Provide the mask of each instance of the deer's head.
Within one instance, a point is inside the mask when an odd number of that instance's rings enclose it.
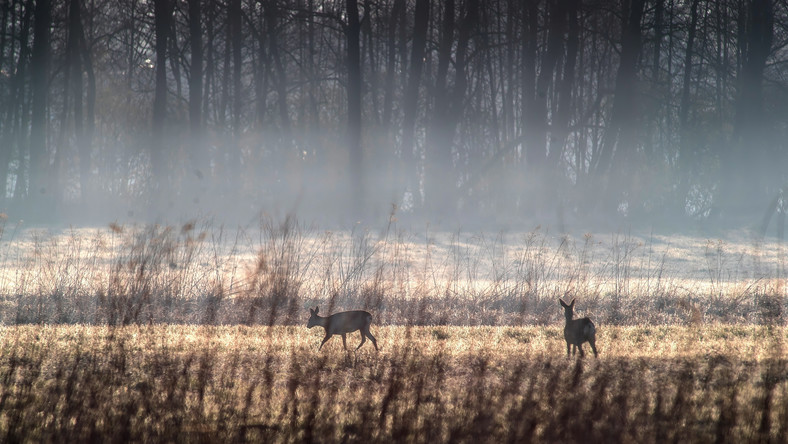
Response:
[[[319,309],[319,307],[314,308],[316,309],[309,309],[310,313],[310,317],[308,321],[307,328],[311,328],[315,326],[320,325],[318,313]]]
[[[573,298],[569,305],[567,305],[563,300],[559,298],[560,303],[562,307],[563,307],[565,312],[565,316],[567,320],[571,320],[573,316],[573,309],[575,302]]]

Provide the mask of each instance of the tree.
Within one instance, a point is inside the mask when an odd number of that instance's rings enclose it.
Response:
[[[269,52],[276,75],[275,82],[275,86],[277,94],[277,103],[282,133],[281,139],[282,147],[286,150],[292,148],[292,136],[291,125],[288,101],[287,87],[288,77],[286,71],[285,65],[280,54],[279,43],[277,33],[279,10],[273,1],[269,1],[265,8],[265,17]]]
[[[459,119],[465,107],[467,76],[468,53],[472,35],[476,28],[479,12],[479,0],[468,0],[465,5],[463,17],[458,30],[457,43],[454,53],[454,77],[453,86],[450,90],[444,83],[452,53],[451,49],[454,32],[453,2],[447,2],[444,14],[443,28],[439,50],[438,82],[436,86],[433,115],[427,138],[427,149],[425,171],[425,197],[428,210],[437,215],[448,216],[457,208],[457,191],[456,178],[453,174],[453,140]]]
[[[689,112],[692,105],[690,93],[692,70],[698,19],[698,6],[699,0],[693,0],[690,9],[690,23],[687,32],[687,39],[684,57],[684,64],[682,80],[682,87],[678,115],[680,135],[680,143],[677,165],[678,173],[677,194],[675,198],[679,211],[684,211],[685,201],[689,187],[690,175],[696,159],[692,154],[696,148],[692,145],[693,139],[689,119]]]
[[[621,54],[616,75],[613,102],[609,123],[605,129],[604,137],[595,163],[593,172],[598,180],[603,181],[599,192],[605,197],[601,199],[604,210],[609,213],[615,213],[622,199],[628,199],[627,205],[633,208],[639,203],[632,199],[637,199],[638,190],[634,190],[629,182],[634,167],[638,165],[636,154],[638,120],[637,99],[638,95],[637,82],[637,61],[642,48],[641,22],[646,0],[630,0],[625,2],[627,7],[622,15]]]
[[[167,71],[166,66],[168,41],[172,22],[173,4],[172,0],[154,0],[155,50],[156,54],[155,73],[155,89],[153,102],[151,134],[152,138],[151,149],[151,158],[153,178],[153,197],[163,198],[165,192],[169,192],[168,167],[169,160],[166,150],[166,144],[164,139],[165,121],[167,114]]]
[[[11,50],[15,39],[19,42],[16,58],[9,56],[9,72],[13,72],[8,81],[5,90],[6,96],[3,101],[3,122],[0,134],[0,141],[4,147],[0,151],[0,197],[5,201],[8,191],[9,164],[13,158],[12,154],[17,153],[20,160],[16,176],[16,183],[14,188],[14,200],[19,201],[23,197],[26,173],[23,151],[27,149],[27,127],[29,123],[29,102],[26,95],[26,83],[29,71],[30,57],[29,39],[34,8],[34,0],[28,0],[24,5],[22,17],[15,17],[9,11],[10,5],[4,10],[3,19],[3,27],[7,26],[7,20],[11,25],[11,39],[7,40],[5,31],[0,38],[4,42],[0,47],[0,53],[5,54],[6,42],[10,41]],[[4,69],[4,65],[0,64],[0,70]]]
[[[296,201],[301,189],[306,200],[298,209],[322,214],[340,206],[351,217],[369,216],[368,209],[408,190],[415,198],[410,210],[426,218],[449,218],[454,211],[507,212],[516,218],[536,217],[560,207],[581,217],[594,207],[603,216],[636,218],[668,213],[681,217],[706,218],[712,212],[720,222],[778,208],[788,143],[779,135],[788,119],[788,66],[785,62],[787,4],[770,0],[582,2],[578,0],[443,0],[346,0],[341,2],[258,0],[64,0],[13,0],[0,3],[0,195],[13,193],[22,210],[90,201],[100,188],[117,206],[155,202],[193,187],[199,194],[219,188],[222,195],[253,197],[256,210]],[[221,179],[221,187],[210,187],[199,179]],[[372,180],[364,171],[371,166],[381,173]],[[348,201],[338,206],[332,200],[339,195]]]
[[[347,23],[345,29],[347,48],[346,68],[347,72],[347,137],[349,160],[350,191],[348,195],[352,200],[351,207],[356,217],[361,217],[365,207],[365,198],[363,162],[363,153],[361,139],[362,120],[361,114],[362,81],[360,51],[360,22],[358,4],[357,0],[346,0],[346,7]]]
[[[42,204],[49,200],[50,206],[53,199],[54,184],[49,183],[49,174],[50,168],[47,153],[47,107],[49,90],[51,19],[51,5],[50,0],[38,0],[35,5],[34,22],[34,40],[31,61],[31,79],[32,93],[30,147],[31,171],[28,192],[34,206],[39,208],[50,207]]]
[[[415,157],[413,153],[414,147],[414,137],[415,127],[418,110],[419,93],[424,62],[428,23],[429,23],[429,0],[417,0],[414,12],[415,23],[414,21],[413,37],[407,81],[403,102],[402,144],[401,148],[404,167],[400,173],[403,177],[399,178],[404,182],[404,189],[408,192],[415,194],[417,181],[415,176],[416,168]]]
[[[770,190],[775,193],[782,184],[776,171],[772,166],[779,157],[769,136],[771,119],[766,114],[764,108],[763,85],[766,63],[771,51],[774,38],[774,6],[771,0],[748,0],[746,10],[739,19],[739,44],[742,62],[738,78],[738,95],[736,99],[733,132],[727,152],[723,154],[720,182],[721,187],[717,202],[718,215],[731,222],[743,215],[756,214],[766,210],[770,198]]]
[[[241,0],[228,0],[228,36],[230,40],[229,45],[231,49],[232,67],[232,77],[230,81],[232,88],[231,122],[232,128],[232,143],[229,154],[230,164],[226,172],[229,180],[230,194],[241,190],[242,183],[240,179],[242,162],[240,140],[242,133],[242,98],[243,94],[242,85],[242,49],[243,45]]]
[[[202,126],[203,59],[203,45],[202,36],[203,32],[202,23],[202,9],[200,0],[188,0],[189,34],[189,39],[191,55],[191,61],[189,73],[189,117],[190,127],[193,132],[199,132]]]
[[[87,205],[91,194],[90,187],[92,140],[95,124],[96,81],[91,56],[86,42],[82,16],[82,0],[71,0],[69,4],[68,23],[68,34],[66,48],[66,74],[65,91],[71,90],[73,99],[73,115],[74,133],[79,161],[80,198],[83,205]],[[64,115],[68,110],[66,106],[68,97],[64,97]],[[85,93],[84,78],[87,73],[87,93]],[[65,126],[65,118],[61,125]],[[66,147],[61,146],[61,151]]]

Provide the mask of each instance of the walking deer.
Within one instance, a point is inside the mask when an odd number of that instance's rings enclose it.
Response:
[[[320,345],[319,350],[333,335],[337,334],[342,336],[343,346],[347,350],[346,341],[346,334],[360,330],[362,341],[356,349],[357,350],[365,343],[367,337],[371,340],[376,350],[379,350],[375,338],[370,331],[370,326],[372,319],[371,314],[365,311],[349,311],[337,313],[324,317],[318,315],[319,307],[313,309],[309,308],[311,315],[306,326],[310,329],[315,326],[322,326],[325,330],[325,337]]]
[[[579,319],[573,319],[573,309],[575,302],[574,298],[568,305],[559,297],[560,304],[564,309],[566,324],[564,330],[564,336],[567,346],[567,356],[570,356],[570,348],[571,346],[573,356],[578,349],[580,353],[580,357],[584,357],[584,352],[581,345],[585,342],[589,342],[596,358],[598,355],[595,345],[595,327],[592,321],[587,317]]]

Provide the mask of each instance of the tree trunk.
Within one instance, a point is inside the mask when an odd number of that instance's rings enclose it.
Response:
[[[281,148],[285,150],[285,155],[292,147],[292,134],[290,117],[287,98],[287,74],[280,55],[279,45],[277,34],[278,16],[279,12],[274,2],[269,2],[265,12],[266,24],[268,39],[269,51],[274,67],[276,74],[276,81],[277,103],[279,110],[281,129]]]
[[[189,45],[191,53],[191,61],[189,69],[189,120],[191,136],[190,156],[195,177],[199,180],[205,178],[209,173],[209,166],[203,142],[203,121],[202,108],[203,86],[203,60],[202,19],[201,0],[188,0]]]
[[[128,40],[126,50],[126,89],[125,106],[129,109],[131,108],[131,104],[133,91],[133,83],[136,73],[136,50],[137,46],[136,37],[139,25],[137,23],[136,16],[135,14],[138,0],[131,0],[129,7],[130,13],[128,19],[128,27],[126,28],[128,32]]]
[[[403,167],[400,172],[405,191],[415,194],[417,181],[416,174],[417,170],[414,153],[414,135],[416,118],[418,113],[418,103],[422,72],[424,61],[427,31],[429,20],[429,0],[417,0],[414,13],[415,19],[408,77],[403,106],[402,141],[401,152]]]
[[[317,51],[315,43],[315,29],[314,20],[309,20],[307,27],[307,35],[309,59],[308,63],[309,75],[309,101],[312,120],[311,119],[312,128],[315,133],[319,133],[321,129],[320,120],[320,114],[317,97],[318,93],[318,71],[315,59],[317,56]],[[318,156],[324,155],[319,138],[314,138]],[[309,13],[311,14],[315,12],[314,0],[308,0]]]
[[[11,158],[12,144],[10,135],[11,135],[12,121],[8,118],[11,114],[10,109],[15,105],[12,99],[13,92],[13,80],[9,84],[9,88],[6,92],[7,96],[6,101],[0,108],[0,144],[3,148],[0,148],[0,203],[5,203],[7,191],[7,184],[9,164]],[[5,62],[6,48],[8,40],[8,34],[7,32],[11,7],[11,2],[4,2],[2,10],[2,21],[0,29],[0,70],[5,69]]]
[[[522,79],[522,131],[525,138],[525,154],[526,168],[530,173],[543,164],[546,156],[544,144],[538,142],[537,132],[534,128],[538,126],[539,117],[536,104],[537,99],[536,92],[536,74],[538,39],[538,1],[529,1],[524,5],[523,18],[523,28],[522,59],[523,66]]]
[[[242,31],[241,27],[242,21],[241,0],[230,0],[228,8],[228,22],[230,30],[233,69],[231,82],[233,95],[231,113],[233,142],[230,148],[230,167],[227,172],[230,176],[229,193],[235,193],[241,191],[241,146],[242,124],[241,126],[242,86],[241,76],[242,70]]]
[[[457,186],[453,171],[453,141],[459,119],[464,109],[466,100],[468,49],[472,32],[476,27],[479,15],[479,0],[467,0],[465,12],[459,28],[454,65],[455,71],[453,88],[450,95],[447,90],[438,88],[432,126],[428,135],[425,173],[425,201],[433,214],[443,217],[452,217],[457,205]],[[453,23],[446,23],[451,19],[445,18],[444,30],[453,32]],[[441,49],[451,48],[442,35]],[[441,54],[442,58],[451,56],[448,54]]]
[[[386,69],[384,99],[383,107],[382,124],[387,132],[391,132],[391,126],[392,112],[395,89],[395,77],[397,53],[397,31],[400,20],[404,20],[405,0],[395,0],[390,12],[390,16],[387,33],[387,48]],[[405,64],[401,61],[401,67]]]
[[[558,64],[564,53],[564,36],[566,28],[567,14],[564,3],[568,0],[554,0],[550,6],[550,23],[547,41],[547,49],[541,60],[541,64],[536,86],[536,94],[534,102],[534,116],[532,121],[533,125],[529,130],[533,135],[530,139],[534,150],[541,151],[536,159],[549,161],[542,164],[537,163],[532,166],[532,173],[539,173],[538,180],[547,187],[553,186],[544,182],[551,177],[557,163],[559,156],[552,153],[548,156],[547,144],[548,124],[548,100]]]
[[[381,121],[381,117],[380,106],[378,96],[378,79],[375,42],[372,26],[373,22],[372,9],[377,6],[369,0],[364,0],[364,7],[365,13],[364,18],[361,24],[362,28],[361,30],[364,35],[366,44],[367,63],[366,64],[368,71],[369,93],[368,95],[371,108],[368,115],[367,124],[379,129]],[[374,153],[377,155],[381,153]]]
[[[567,183],[567,179],[560,164],[563,158],[566,142],[569,132],[569,122],[572,114],[573,90],[576,84],[576,67],[579,48],[579,38],[580,26],[578,20],[580,0],[566,0],[564,4],[565,10],[561,11],[565,14],[567,38],[566,36],[565,54],[561,78],[556,87],[557,91],[553,106],[547,166],[546,171],[547,176],[542,178],[542,185],[544,192],[539,194],[544,195],[543,210],[555,210],[560,224],[562,216],[564,195],[563,190]]]
[[[690,9],[690,24],[687,33],[687,40],[684,61],[683,79],[679,109],[679,132],[680,138],[679,153],[676,165],[678,175],[677,192],[675,198],[676,209],[679,214],[684,211],[686,197],[689,190],[689,181],[696,160],[693,154],[697,148],[693,146],[693,140],[689,122],[690,98],[690,91],[693,61],[693,56],[698,17],[698,6],[699,0],[693,0]]]
[[[202,115],[203,120],[207,120],[210,115],[210,111],[209,104],[214,101],[212,121],[219,122],[218,115],[216,79],[216,58],[215,53],[216,49],[215,45],[216,35],[216,22],[217,16],[216,3],[210,2],[206,11],[205,25],[206,29],[206,37],[207,48],[205,48],[205,74],[203,86]],[[210,159],[206,153],[206,161],[210,164]]]
[[[747,5],[745,16],[739,18],[744,24],[739,35],[742,64],[738,79],[738,95],[736,99],[734,127],[728,151],[722,158],[719,196],[715,196],[715,204],[724,223],[751,222],[768,207],[769,193],[775,193],[780,184],[781,167],[780,154],[772,148],[770,120],[763,110],[763,76],[767,59],[771,51],[774,37],[774,6],[771,0],[750,0]],[[736,220],[743,217],[747,220]]]
[[[350,191],[348,195],[352,200],[350,208],[355,217],[362,217],[366,204],[365,199],[363,161],[363,153],[361,141],[361,111],[362,79],[360,59],[360,20],[357,0],[346,0],[347,26],[346,24],[347,53],[346,67],[347,71],[347,140],[349,152],[349,163]]]
[[[7,32],[9,20],[9,13],[11,9],[11,1],[4,1],[2,7],[2,18],[0,18],[0,69],[3,69],[5,64],[6,46],[8,41],[8,37]],[[5,122],[0,121],[0,132],[2,132],[2,127],[1,125]]]
[[[451,167],[451,146],[446,146],[447,116],[446,114],[449,108],[449,94],[447,85],[448,77],[448,69],[451,63],[455,29],[455,0],[446,0],[444,4],[438,52],[437,71],[434,84],[433,103],[425,144],[424,187],[422,198],[425,207],[430,206],[441,199],[446,198],[442,189],[449,177],[448,171]],[[436,208],[425,208],[437,212],[441,210]]]
[[[83,144],[89,143],[86,139],[84,124],[85,122],[83,106],[84,87],[83,76],[84,69],[83,64],[86,60],[85,54],[83,50],[84,34],[82,22],[81,0],[71,0],[69,7],[67,53],[66,65],[67,65],[66,79],[71,79],[73,90],[73,106],[74,134],[77,145],[77,151],[79,155],[80,177],[80,192],[82,204],[87,204],[88,177],[90,173],[90,152],[89,147],[83,147]]]
[[[90,178],[92,145],[95,132],[96,79],[94,70],[93,59],[87,46],[83,33],[81,37],[81,46],[83,58],[83,65],[86,73],[87,85],[87,89],[85,99],[86,112],[85,121],[85,128],[83,134],[83,139],[79,145],[80,151],[80,171],[82,196],[83,200],[88,200],[95,194],[95,185],[91,183]]]
[[[265,16],[267,12],[264,7],[256,18],[256,22],[260,24],[260,30],[254,34],[257,40],[256,56],[254,73],[255,89],[255,126],[258,131],[262,131],[265,125],[265,116],[267,108],[268,74],[267,66],[269,65],[268,60],[269,58],[266,50],[267,44],[265,34]]]
[[[645,0],[629,0],[622,25],[622,39],[620,60],[617,72],[610,121],[605,130],[601,147],[595,163],[594,173],[601,182],[599,191],[604,209],[609,214],[614,214],[617,210],[624,193],[628,193],[629,198],[638,192],[632,190],[628,179],[632,173],[632,169],[637,166],[632,155],[636,150],[638,114],[637,105],[637,61],[642,45],[641,24]],[[630,207],[636,206],[638,202],[627,202]]]
[[[26,154],[29,149],[29,136],[28,132],[30,103],[26,96],[25,79],[31,67],[29,42],[34,6],[34,0],[28,0],[25,6],[19,34],[20,48],[11,89],[15,98],[11,101],[11,107],[9,121],[10,126],[8,139],[16,146],[19,157],[19,163],[13,197],[14,201],[21,202],[27,194],[27,190],[29,175],[27,158]]]
[[[580,0],[567,0],[565,4],[566,10],[567,36],[563,70],[561,74],[561,79],[557,87],[557,103],[554,108],[551,126],[550,149],[548,155],[549,165],[554,171],[562,158],[568,132],[568,126],[571,114],[573,88],[576,83],[576,77],[575,73],[579,46],[579,29],[578,16]]]
[[[160,200],[153,205],[162,204],[161,199],[168,190],[168,169],[167,164],[169,160],[165,148],[166,144],[164,138],[165,121],[167,114],[167,71],[166,67],[167,55],[167,47],[172,18],[173,4],[171,0],[155,0],[154,5],[155,47],[156,54],[155,73],[155,84],[152,117],[152,131],[151,156],[153,180],[152,198]]]
[[[38,0],[35,7],[34,20],[34,38],[31,62],[31,80],[32,94],[30,148],[30,182],[28,190],[28,196],[35,208],[33,212],[38,216],[43,216],[44,208],[50,209],[53,202],[53,193],[55,184],[49,182],[49,163],[47,153],[47,107],[49,88],[51,21],[51,7],[50,0]]]

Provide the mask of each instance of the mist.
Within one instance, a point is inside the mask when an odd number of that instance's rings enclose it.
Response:
[[[262,215],[289,216],[324,227],[384,226],[394,220],[405,226],[481,229],[530,229],[541,224],[557,231],[631,229],[678,231],[750,228],[782,236],[785,222],[786,144],[786,5],[769,1],[634,1],[616,2],[480,0],[417,1],[180,1],[165,0],[104,2],[5,1],[0,8],[0,208],[11,219],[46,225],[105,224],[111,221],[158,222],[202,217],[242,225]]]

